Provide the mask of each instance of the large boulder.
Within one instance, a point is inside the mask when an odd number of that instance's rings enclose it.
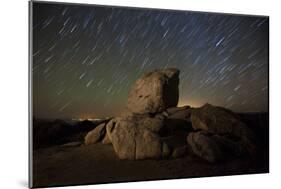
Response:
[[[87,134],[84,141],[85,145],[93,144],[98,142],[102,140],[104,137],[106,132],[105,132],[106,130],[105,125],[107,124],[103,123],[99,125],[96,128],[89,132]]]
[[[245,137],[253,137],[253,133],[252,132],[240,119],[235,113],[230,110],[221,107],[215,106],[209,104],[205,104],[205,105],[199,108],[194,108],[192,111],[191,117],[192,127],[196,130],[203,130],[211,133],[218,134],[229,134],[240,138]]]
[[[152,118],[144,115],[132,115],[128,116],[118,117],[109,122],[107,128],[107,134],[112,143],[115,152],[120,159],[129,159],[133,160],[142,159],[153,158],[158,159],[165,156],[169,155],[169,150],[166,144],[162,142],[158,134],[163,124],[162,120],[156,118]]]
[[[192,110],[191,118],[192,126],[195,130],[202,130],[214,134],[224,135],[228,135],[235,138],[240,141],[241,144],[248,154],[254,156],[257,151],[255,141],[254,133],[241,121],[240,117],[230,110],[221,107],[215,106],[208,104],[206,104],[200,108],[196,108]]]
[[[168,69],[157,70],[145,74],[138,79],[133,86],[129,94],[127,104],[127,108],[134,113],[138,113],[142,114],[147,113],[154,113],[161,112],[167,108],[177,106],[178,101],[179,97],[179,91],[178,87],[179,83],[179,69],[170,68]]]

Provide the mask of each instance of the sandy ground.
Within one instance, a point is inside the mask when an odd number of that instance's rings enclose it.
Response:
[[[268,162],[266,154],[261,154],[258,159],[237,159],[219,163],[213,164],[208,163],[192,155],[177,159],[132,161],[128,160],[119,160],[115,154],[111,145],[95,144],[87,146],[66,147],[58,146],[35,150],[33,156],[33,163],[34,187],[58,186],[67,185],[93,184],[113,182],[120,182],[163,179],[186,178],[208,176],[215,176],[239,174],[258,173],[264,173],[268,172]]]

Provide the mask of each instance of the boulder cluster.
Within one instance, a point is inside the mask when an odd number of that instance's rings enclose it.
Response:
[[[177,107],[179,96],[179,70],[172,68],[167,69],[156,70],[143,75],[136,81],[131,90],[128,97],[126,111],[121,115],[101,124],[87,134],[84,143],[87,145],[99,142],[106,144],[112,144],[115,152],[120,159],[138,160],[151,158],[155,159],[168,158],[178,158],[190,154],[198,156],[210,162],[222,161],[234,156],[254,155],[256,152],[256,146],[253,132],[246,126],[234,112],[224,108],[206,104],[199,108],[192,108],[188,106]]]

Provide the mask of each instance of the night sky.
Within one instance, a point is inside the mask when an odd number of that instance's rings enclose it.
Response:
[[[93,118],[119,115],[125,107],[128,93],[135,80],[144,73],[159,68],[174,67],[180,69],[180,95],[179,106],[185,105],[200,106],[207,102],[216,105],[222,106],[238,112],[247,112],[268,111],[268,29],[269,25],[268,17],[245,16],[192,12],[140,9],[62,4],[33,3],[33,63],[32,67],[33,81],[33,115],[37,118]]]

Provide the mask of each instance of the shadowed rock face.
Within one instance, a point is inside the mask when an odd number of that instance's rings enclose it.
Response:
[[[216,143],[216,142],[211,139],[206,133],[198,132],[193,132],[195,133],[190,133],[187,138],[187,140],[192,149],[195,154],[204,159],[210,162],[214,162],[222,158],[223,156],[223,154],[220,148]]]
[[[242,147],[238,141],[234,141],[225,136],[215,135],[208,133],[204,131],[200,131],[198,132],[193,132],[188,135],[187,140],[188,143],[191,147],[194,153],[195,154],[200,157],[210,162],[213,162],[226,159],[229,157],[234,156],[238,156],[242,154]]]
[[[179,96],[179,91],[178,87],[179,83],[179,70],[172,68],[168,69],[158,70],[145,74],[138,79],[133,86],[129,94],[127,103],[127,107],[131,112],[143,114],[144,113],[153,113],[160,112],[170,107],[176,107],[178,102]]]
[[[213,135],[222,135],[220,136],[227,135],[231,140],[235,138],[235,141],[239,141],[239,144],[243,150],[239,149],[236,145],[236,151],[243,151],[244,154],[248,154],[254,156],[257,150],[255,143],[255,138],[253,133],[240,119],[235,113],[227,109],[220,107],[214,106],[209,104],[205,104],[204,106],[192,110],[191,118],[192,126],[195,130],[201,130]],[[203,141],[205,147],[200,149],[204,149],[200,153],[194,152],[200,156],[203,156],[199,154],[213,154],[209,156],[216,157],[220,155],[212,155],[218,150],[213,150],[209,153],[211,147],[221,149],[221,146],[219,146],[208,136],[202,134],[201,132],[197,134],[191,135],[188,141],[190,144],[194,144],[199,143]],[[214,161],[221,158],[207,158],[205,159],[212,159],[207,161]],[[197,149],[193,147],[194,151]],[[202,152],[204,151],[206,148],[206,152]],[[197,138],[199,140],[194,140]],[[210,147],[207,147],[208,144]]]

